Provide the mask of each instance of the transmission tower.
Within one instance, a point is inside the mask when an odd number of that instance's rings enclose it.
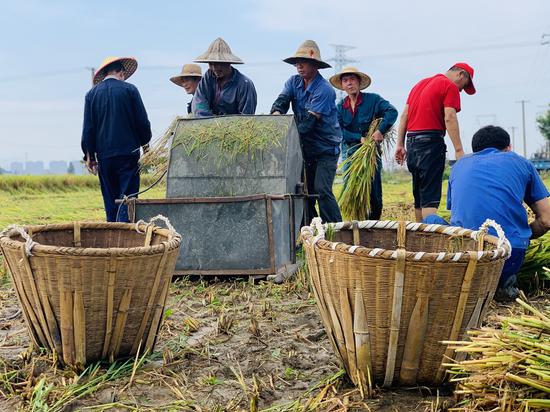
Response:
[[[357,47],[347,45],[335,44],[330,44],[334,49],[335,53],[334,57],[329,58],[327,61],[334,63],[334,67],[335,73],[339,73],[343,68],[346,64],[357,62],[357,60],[353,59],[347,57],[346,53],[350,50],[354,49]],[[338,91],[337,96],[338,100],[342,99],[344,95],[344,91]]]

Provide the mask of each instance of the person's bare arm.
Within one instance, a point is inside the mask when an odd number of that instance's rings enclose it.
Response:
[[[530,225],[532,232],[531,238],[535,239],[545,234],[550,228],[550,203],[548,198],[544,198],[530,205],[529,206],[535,214],[535,219]]]
[[[408,104],[406,104],[401,115],[398,130],[396,149],[395,154],[395,158],[398,164],[402,165],[406,157],[405,140],[405,136],[407,128],[408,118]]]
[[[464,154],[464,152],[460,136],[459,128],[456,110],[452,108],[445,107],[444,112],[444,118],[447,132],[451,140],[454,147],[456,160],[460,159]]]

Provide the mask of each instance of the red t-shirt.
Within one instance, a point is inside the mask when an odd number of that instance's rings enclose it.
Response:
[[[426,131],[430,130],[445,131],[446,129],[444,119],[444,108],[454,108],[458,114],[460,110],[460,92],[457,86],[443,74],[439,74],[422,80],[415,85],[411,91],[407,100],[408,108],[408,112],[407,131]]]

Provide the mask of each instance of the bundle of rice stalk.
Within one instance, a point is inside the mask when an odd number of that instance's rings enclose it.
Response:
[[[183,146],[186,154],[202,161],[210,161],[219,166],[231,163],[240,155],[247,155],[249,161],[253,161],[263,150],[275,146],[281,146],[281,139],[287,134],[287,128],[279,126],[276,122],[264,119],[260,121],[253,117],[239,117],[200,121],[193,119],[178,117],[172,123],[162,138],[155,142],[152,149],[141,160],[142,168],[146,166],[153,167],[159,172],[165,172],[168,168],[170,149],[179,145]]]
[[[177,126],[182,117],[176,117],[170,124],[169,126],[162,136],[150,143],[149,149],[140,159],[140,171],[143,173],[149,173],[156,177],[162,175],[167,171],[170,151],[171,146],[174,134],[176,132]]]
[[[380,117],[372,121],[364,141],[352,155],[344,160],[340,166],[340,168],[343,172],[344,185],[338,198],[338,202],[342,213],[345,219],[350,220],[365,220],[370,212],[370,198],[373,180],[376,172],[377,162],[381,154],[375,141],[372,137],[374,133],[378,128],[382,120]],[[387,149],[393,144],[393,129],[385,133],[383,144]]]
[[[550,266],[550,233],[547,234],[537,239],[531,241],[526,253],[524,261],[517,275],[519,287],[523,290],[530,292],[550,287],[550,273],[544,270],[544,266]]]
[[[499,329],[486,328],[469,332],[471,341],[455,342],[445,342],[458,352],[470,355],[470,359],[446,365],[453,381],[457,383],[455,393],[461,402],[450,411],[541,411],[550,409],[550,318],[548,312],[544,313],[518,299],[517,300],[527,314],[520,316],[499,318],[502,324]]]

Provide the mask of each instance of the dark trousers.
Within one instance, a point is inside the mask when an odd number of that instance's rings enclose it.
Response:
[[[311,158],[304,159],[308,194],[314,194],[318,195],[318,200],[320,215],[323,222],[339,222],[342,220],[340,211],[335,197],[332,191],[332,187],[337,169],[338,155],[326,154],[322,154]],[[316,199],[311,197],[308,201],[308,215],[310,219],[314,217],[318,216],[315,206]]]
[[[98,173],[106,214],[106,218],[108,222],[129,222],[127,206],[115,204],[115,200],[123,198],[126,195],[136,194],[139,190],[140,180],[138,166],[139,156],[120,156],[103,159],[98,160]]]
[[[412,175],[412,181],[414,201],[414,205],[416,209],[423,208],[438,208],[440,203],[442,187],[442,182],[445,165],[446,146],[442,135],[434,134],[419,135],[412,136],[407,135],[407,163],[408,169]]]
[[[382,162],[381,156],[378,156],[376,169],[371,186],[371,192],[369,201],[370,205],[370,211],[368,215],[363,217],[363,219],[370,220],[379,220],[381,217],[383,206],[382,181],[381,182]],[[344,142],[342,144],[342,161],[353,155],[360,146],[359,144],[353,145],[349,145]],[[344,172],[349,168],[349,163],[344,163]],[[344,180],[344,186],[347,184],[346,180]]]

